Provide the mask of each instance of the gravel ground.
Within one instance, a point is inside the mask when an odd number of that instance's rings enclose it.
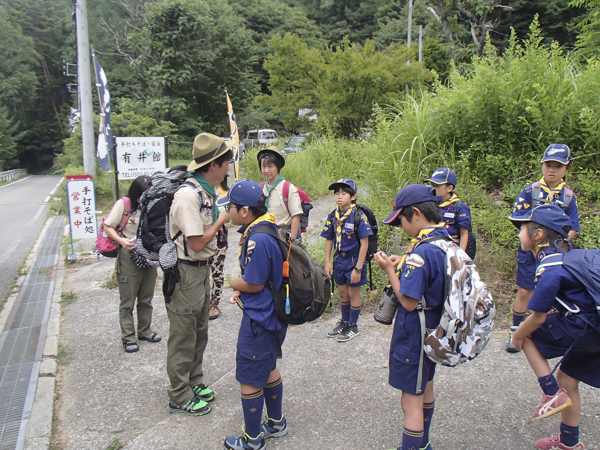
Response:
[[[156,290],[153,328],[164,337],[158,345],[141,341],[139,353],[125,354],[121,345],[118,321],[118,291],[103,289],[101,285],[112,272],[114,260],[89,259],[67,266],[63,290],[77,293],[77,302],[64,307],[61,328],[61,343],[66,362],[59,371],[53,440],[55,449],[104,449],[108,447],[132,449],[175,449],[182,448],[221,449],[223,441],[229,435],[238,435],[243,422],[238,385],[235,379],[235,348],[241,311],[227,302],[231,289],[224,290],[221,317],[210,323],[209,342],[205,355],[205,381],[217,394],[211,414],[199,418],[169,413],[167,407],[166,342],[168,323],[161,292]],[[360,335],[346,344],[327,339],[326,334],[336,324],[337,313],[324,317],[313,323],[290,328],[283,349],[283,359],[279,365],[284,381],[284,410],[291,430],[286,437],[268,440],[267,447],[274,449],[387,449],[400,445],[402,419],[400,392],[387,385],[390,328],[373,321],[372,312],[365,312],[359,321]],[[437,396],[431,441],[434,449],[534,449],[534,440],[558,432],[559,417],[536,422],[529,419],[541,396],[536,380],[523,354],[511,355],[504,351],[505,332],[496,330],[486,351],[474,361],[456,368],[439,367],[434,383]],[[582,440],[588,449],[600,448],[600,391],[582,385],[583,412],[581,418]],[[231,232],[225,273],[235,276],[240,273],[236,261],[238,233]],[[319,230],[317,218],[324,217],[334,206],[332,196],[315,202],[310,230]]]

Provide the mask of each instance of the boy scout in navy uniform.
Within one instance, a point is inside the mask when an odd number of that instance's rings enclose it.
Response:
[[[296,237],[300,237],[300,219],[303,212],[301,201],[297,188],[291,183],[289,187],[287,206],[284,201],[284,189],[285,181],[280,172],[285,165],[285,160],[277,147],[274,146],[260,151],[257,155],[259,167],[266,181],[263,188],[263,191],[266,197],[266,205],[269,213],[274,216],[278,227]]]
[[[556,254],[570,251],[567,241],[573,220],[557,205],[548,205],[535,207],[526,216],[513,214],[509,219],[520,229],[519,239],[523,250],[533,252],[539,265],[535,275],[535,289],[528,304],[532,314],[518,328],[513,336],[513,342],[517,350],[523,349],[542,389],[542,400],[532,416],[535,421],[561,412],[560,433],[556,436],[539,439],[535,445],[539,450],[583,450],[584,446],[579,439],[579,420],[581,405],[579,390],[579,381],[600,389],[600,318],[597,313],[595,301],[587,288],[561,264],[562,256]],[[547,359],[563,356],[555,378]]]
[[[342,178],[328,187],[334,191],[337,207],[334,213],[327,218],[326,223],[320,236],[327,239],[325,261],[325,271],[329,276],[333,275],[338,287],[341,309],[341,319],[333,330],[328,333],[328,337],[337,338],[337,342],[347,342],[359,334],[357,323],[362,305],[360,294],[360,286],[367,284],[367,273],[365,261],[368,249],[368,241],[372,231],[366,215],[362,214],[358,230],[354,230],[355,223],[357,187],[353,180],[346,178]],[[335,250],[333,268],[331,261],[331,249]]]
[[[423,350],[421,340],[421,328],[417,308],[420,301],[424,296],[427,308],[425,314],[427,328],[435,328],[439,323],[445,298],[443,282],[445,275],[445,253],[436,246],[421,241],[435,236],[450,238],[442,220],[435,189],[428,186],[415,184],[404,187],[395,197],[392,211],[383,222],[388,225],[401,226],[406,233],[413,238],[410,246],[402,257],[394,255],[388,256],[382,252],[375,253],[375,262],[386,272],[399,304],[390,348],[389,367],[389,384],[402,391],[401,404],[404,415],[404,427],[400,449],[407,450],[417,449],[432,450],[429,441],[429,432],[435,405],[433,382],[436,364],[427,358],[423,358],[422,377],[421,385],[417,386],[419,362]]]
[[[455,243],[461,247],[463,251],[466,251],[468,242],[469,232],[471,228],[471,215],[470,208],[463,202],[459,198],[454,191],[457,181],[457,177],[453,170],[446,168],[439,168],[432,174],[431,178],[426,181],[430,182],[432,187],[436,189],[437,194],[442,198],[440,205],[442,217],[442,221],[446,224],[446,228]]]
[[[204,351],[207,345],[210,296],[210,276],[209,259],[216,254],[215,234],[230,219],[226,212],[217,213],[214,202],[216,196],[214,185],[223,180],[228,171],[233,154],[231,150],[232,142],[208,133],[203,133],[195,137],[193,149],[193,159],[187,168],[190,173],[189,181],[202,189],[203,202],[201,206],[198,192],[190,186],[184,185],[175,193],[169,216],[171,237],[182,231],[176,242],[178,260],[177,267],[180,273],[180,280],[176,285],[170,301],[166,305],[170,326],[167,347],[167,372],[170,380],[168,409],[172,412],[182,412],[192,415],[204,415],[212,410],[206,402],[214,400],[215,394],[202,383],[203,375],[202,364]]]
[[[545,151],[542,160],[542,176],[541,180],[526,187],[517,198],[513,206],[512,216],[527,216],[532,208],[545,204],[556,204],[560,206],[571,220],[571,229],[568,240],[572,240],[580,230],[579,218],[576,199],[572,192],[567,188],[564,179],[569,170],[571,158],[571,152],[569,147],[563,144],[552,144]],[[532,252],[525,251],[519,246],[517,257],[517,278],[516,282],[518,289],[513,308],[513,326],[510,327],[509,338],[506,345],[506,351],[513,353],[518,352],[512,341],[512,335],[525,318],[527,311],[527,305],[533,293],[536,263]],[[533,198],[535,190],[537,198]]]
[[[283,258],[279,243],[274,237],[259,231],[247,237],[257,227],[266,225],[277,231],[274,217],[267,212],[265,196],[259,184],[250,180],[240,180],[230,188],[228,197],[218,200],[218,206],[227,205],[232,224],[242,226],[238,231],[242,234],[239,255],[242,278],[232,280],[231,285],[243,309],[243,315],[238,336],[236,359],[236,378],[241,385],[241,398],[244,417],[243,435],[228,437],[224,443],[225,449],[242,450],[255,450],[265,448],[265,439],[284,436],[288,430],[286,420],[282,413],[283,384],[276,362],[286,335],[287,325],[276,318],[273,294],[267,286],[269,281],[278,292],[283,284]],[[264,403],[267,408],[267,420],[261,424]]]

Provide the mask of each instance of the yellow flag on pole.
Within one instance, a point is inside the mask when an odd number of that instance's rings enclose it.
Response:
[[[239,135],[237,125],[230,98],[227,91],[225,89],[230,129],[230,136],[234,144],[232,149],[234,154],[234,164],[235,180],[238,181],[239,171],[239,158],[240,154],[239,147]]]

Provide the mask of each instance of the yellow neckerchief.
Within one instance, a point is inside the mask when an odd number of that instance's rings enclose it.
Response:
[[[242,259],[241,261],[242,255],[242,249],[247,236],[249,230],[254,226],[261,222],[275,223],[275,217],[271,214],[267,213],[259,217],[249,224],[246,228],[241,238],[239,243],[238,254],[238,258],[241,267]]]
[[[419,232],[418,236],[411,240],[411,244],[407,249],[401,260],[398,264],[395,271],[398,278],[402,272],[402,268],[408,256],[423,239],[426,239],[431,232],[437,229],[445,227],[445,223],[441,222],[436,225],[424,228]]]
[[[460,201],[460,200],[456,194],[454,192],[451,197],[446,201],[440,204],[440,207],[443,208],[449,206],[449,205],[454,203]]]
[[[335,215],[336,219],[335,244],[335,250],[341,251],[342,241],[342,227],[345,221],[347,220],[351,213],[356,211],[356,205],[352,204],[348,209],[341,217],[340,214],[340,209],[336,207]]]
[[[552,189],[549,188],[545,181],[544,177],[542,177],[540,181],[540,185],[543,191],[547,193],[548,194],[546,200],[551,201],[559,197],[561,191],[566,184],[565,181],[561,181],[561,182],[556,188]],[[534,201],[539,199],[532,199]]]

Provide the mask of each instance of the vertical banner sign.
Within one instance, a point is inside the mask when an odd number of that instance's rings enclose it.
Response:
[[[67,176],[67,184],[66,184],[69,214],[69,221],[71,233],[71,239],[96,238],[98,230],[97,228],[95,192],[93,179],[87,175],[79,176]]]
[[[106,171],[110,170],[110,164],[109,157],[114,160],[113,148],[114,150],[114,141],[110,121],[111,107],[107,81],[106,76],[99,62],[95,56],[93,49],[92,52],[96,77],[96,85],[98,89],[100,108],[100,121],[98,138],[97,155],[98,162],[102,169]]]
[[[166,170],[165,137],[116,137],[117,148],[116,153],[119,179],[134,179],[142,175],[150,176],[156,172]]]
[[[235,115],[234,116],[232,105],[227,90],[225,90],[230,128],[230,136],[233,142],[234,163],[235,179],[237,182],[239,173],[239,159],[240,155],[239,146],[239,135]]]

